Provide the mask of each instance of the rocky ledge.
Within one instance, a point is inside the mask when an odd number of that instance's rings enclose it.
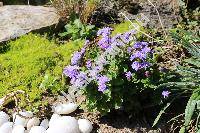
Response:
[[[10,5],[8,6],[4,6],[0,7],[0,43],[12,39],[16,38],[29,32],[38,30],[39,29],[43,29],[51,27],[56,25],[59,21],[59,17],[56,13],[56,12],[55,8],[50,7],[36,6],[15,5],[14,5]]]

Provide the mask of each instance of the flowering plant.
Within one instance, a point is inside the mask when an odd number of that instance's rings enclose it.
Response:
[[[70,84],[69,89],[69,93],[74,96],[74,92],[82,92],[86,97],[85,104],[88,109],[93,110],[97,110],[101,112],[108,112],[112,109],[121,109],[138,111],[142,108],[144,101],[154,102],[155,98],[151,97],[156,93],[154,90],[159,83],[163,81],[164,73],[159,70],[156,64],[156,58],[154,58],[155,54],[153,49],[153,45],[150,43],[142,41],[137,41],[141,39],[136,36],[137,32],[135,30],[131,30],[122,34],[118,34],[112,37],[112,28],[106,27],[97,31],[97,42],[92,43],[87,40],[85,44],[80,51],[74,53],[71,59],[71,64],[65,68],[63,72],[69,79]],[[162,92],[159,92],[160,98]]]

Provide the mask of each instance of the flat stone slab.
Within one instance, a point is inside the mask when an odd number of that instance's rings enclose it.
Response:
[[[6,6],[0,7],[0,43],[12,39],[16,38],[29,32],[37,30],[43,28],[52,26],[58,24],[59,20],[59,16],[56,13],[56,9],[52,7],[35,6],[17,5],[8,5],[10,6]]]

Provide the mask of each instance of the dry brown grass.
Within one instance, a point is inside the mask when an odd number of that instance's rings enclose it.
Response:
[[[95,9],[97,8],[98,2],[97,0],[51,0],[52,5],[56,8],[59,15],[61,16],[62,20],[66,21],[66,23],[69,19],[71,14],[75,13],[76,14],[81,18],[79,19],[83,22],[81,23],[87,23],[89,18],[92,14]]]

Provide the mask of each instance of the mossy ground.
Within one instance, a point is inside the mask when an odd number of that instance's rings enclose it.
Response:
[[[15,90],[22,90],[26,91],[29,96],[32,102],[36,102],[41,100],[42,94],[49,88],[41,88],[40,85],[44,79],[45,75],[49,75],[51,77],[55,77],[59,81],[57,86],[53,88],[54,90],[49,91],[55,93],[62,89],[62,86],[60,82],[62,74],[63,69],[69,62],[73,51],[78,50],[84,42],[84,41],[69,42],[65,44],[56,44],[54,40],[49,40],[44,36],[33,34],[29,34],[24,36],[23,36],[18,39],[14,41],[9,42],[4,50],[1,49],[0,56],[0,98],[6,94]]]

